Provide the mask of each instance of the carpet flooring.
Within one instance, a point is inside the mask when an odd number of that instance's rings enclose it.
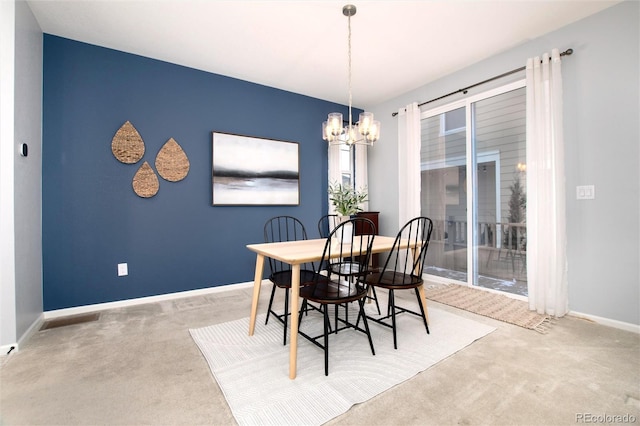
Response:
[[[154,425],[171,426],[219,425],[230,426],[237,424],[226,398],[188,330],[239,320],[249,315],[253,291],[251,287],[229,288],[216,293],[103,310],[99,320],[38,331],[27,338],[8,356],[0,356],[0,399],[0,425],[36,426],[41,425],[85,426],[90,425],[130,426]],[[640,334],[605,326],[569,315],[554,321],[552,333],[543,334],[429,300],[432,335],[438,333],[436,308],[496,328],[493,332],[404,382],[356,406],[323,426],[513,426],[577,426],[586,415],[632,415],[640,419]],[[262,289],[258,312],[266,312],[271,285]],[[398,292],[396,299],[408,303],[416,301],[413,292]],[[390,339],[375,342],[377,351],[392,344]],[[276,306],[284,306],[284,291],[276,295]],[[322,371],[322,359],[312,363],[314,370]],[[400,337],[400,349],[408,342]],[[344,355],[336,346],[334,355]]]
[[[324,376],[324,351],[300,336],[298,340],[297,377],[293,381],[288,378],[289,346],[282,345],[282,324],[274,320],[264,326],[264,315],[258,315],[254,336],[248,336],[248,318],[191,330],[191,335],[207,361],[214,377],[223,392],[237,422],[241,425],[317,425],[322,424],[348,411],[351,406],[366,401],[425,370],[492,332],[496,328],[432,307],[429,312],[430,334],[426,333],[423,323],[419,318],[406,314],[398,316],[398,349],[394,350],[391,329],[370,321],[370,327],[376,353],[372,355],[366,334],[350,329],[330,335],[329,376]],[[303,319],[301,329],[312,335],[322,334],[322,315],[313,311]]]

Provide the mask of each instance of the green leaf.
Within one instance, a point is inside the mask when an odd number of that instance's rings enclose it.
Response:
[[[330,200],[334,206],[337,213],[341,215],[349,216],[363,210],[360,206],[364,201],[367,201],[367,193],[365,188],[362,188],[358,191],[350,185],[345,185],[335,182],[337,183],[330,184],[328,191]]]

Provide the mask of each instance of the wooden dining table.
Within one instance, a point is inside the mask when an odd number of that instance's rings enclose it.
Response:
[[[327,239],[312,239],[306,240],[252,244],[247,245],[248,249],[256,253],[256,260],[254,280],[254,285],[249,326],[249,336],[254,334],[258,305],[263,275],[264,261],[266,257],[281,261],[292,266],[291,299],[290,342],[289,373],[290,379],[296,379],[297,361],[297,344],[299,312],[300,265],[309,262],[321,261]],[[391,250],[395,241],[395,237],[375,235],[371,251],[372,254],[387,252]],[[419,286],[419,291],[422,303],[426,310],[426,299],[423,286]],[[401,242],[401,246],[408,247],[408,242]],[[336,253],[336,257],[340,254]]]

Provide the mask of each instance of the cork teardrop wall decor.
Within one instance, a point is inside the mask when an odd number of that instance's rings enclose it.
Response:
[[[156,169],[161,177],[170,182],[176,182],[185,178],[189,171],[190,163],[186,154],[180,145],[171,137],[163,146],[157,154],[155,162]]]
[[[134,176],[132,185],[135,193],[142,198],[150,198],[157,194],[159,187],[159,181],[157,176],[146,160],[138,170]]]
[[[133,164],[139,161],[143,157],[145,150],[144,143],[136,128],[127,120],[117,131],[112,140],[111,148],[116,159],[126,164]]]

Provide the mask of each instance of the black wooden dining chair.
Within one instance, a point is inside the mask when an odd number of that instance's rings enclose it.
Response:
[[[290,314],[289,309],[289,291],[291,287],[292,277],[292,266],[286,263],[268,257],[270,271],[269,280],[274,284],[272,290],[269,302],[265,323],[266,326],[272,313],[284,326],[284,331],[283,344],[286,344],[288,318]],[[307,240],[307,234],[304,225],[297,218],[290,216],[277,216],[267,220],[264,226],[264,240],[268,243],[290,241]],[[315,274],[313,263],[306,263],[301,265],[300,274],[300,288],[311,283]],[[284,311],[281,315],[273,309],[273,304],[276,288],[280,288],[285,289],[285,296]]]
[[[339,223],[339,216],[335,214],[328,214],[321,217],[318,222],[318,229],[320,238],[327,238],[330,233]],[[363,232],[377,234],[376,225],[372,222],[358,222],[355,230],[356,234],[362,234]],[[380,312],[379,303],[374,288],[369,288],[369,292],[366,300],[375,302],[379,314]]]
[[[321,261],[317,270],[312,284],[300,289],[300,295],[303,299],[299,319],[299,334],[324,350],[325,375],[328,375],[329,335],[348,328],[352,328],[366,334],[368,338],[372,353],[376,355],[364,309],[364,301],[367,294],[367,287],[363,281],[365,276],[369,273],[368,269],[375,233],[369,232],[358,235],[356,229],[374,230],[376,228],[370,220],[365,218],[355,218],[340,224],[331,231],[326,241]],[[309,301],[320,304],[323,312],[323,334],[316,336],[311,336],[301,329],[303,313]],[[348,305],[356,300],[359,305],[359,311],[356,323],[350,322],[348,316]],[[330,327],[329,314],[329,305],[334,305],[335,319],[335,327]],[[344,307],[345,314],[343,318],[338,317],[340,305]],[[358,325],[361,318],[364,328]]]
[[[397,338],[396,315],[400,313],[408,313],[422,317],[428,335],[429,333],[427,307],[422,305],[422,300],[420,294],[423,284],[422,274],[433,226],[431,219],[424,217],[417,217],[407,222],[398,233],[392,248],[381,270],[367,275],[365,279],[366,283],[374,288],[384,288],[389,290],[387,315],[383,317],[368,317],[369,319],[393,329],[394,348],[397,349]],[[394,291],[414,289],[418,302],[420,313],[396,305]],[[408,247],[403,248],[404,243],[408,242]]]
[[[331,231],[337,226],[338,222],[338,214],[328,214],[321,217],[318,222],[318,230],[320,238],[327,238]]]

